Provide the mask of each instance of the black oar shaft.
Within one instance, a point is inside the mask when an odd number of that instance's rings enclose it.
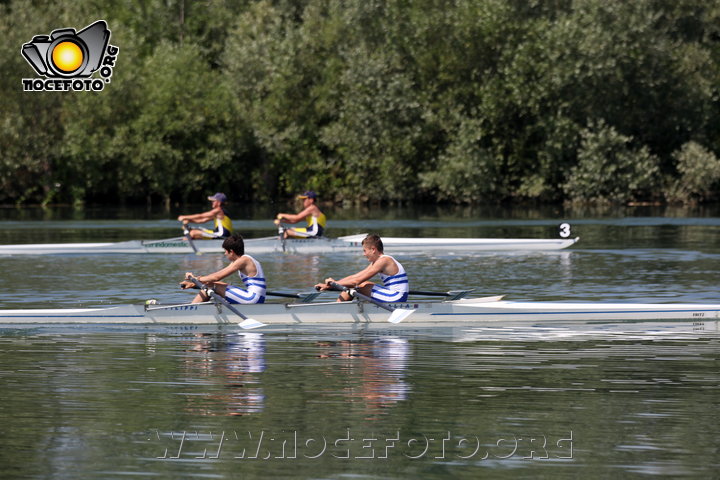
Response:
[[[446,292],[440,292],[420,291],[412,290],[408,292],[411,295],[415,295],[436,296],[447,296],[450,295]]]
[[[395,309],[384,304],[377,300],[365,295],[361,293],[354,289],[354,294],[359,297],[369,302],[374,304],[379,307],[391,312],[394,312]],[[349,291],[349,288],[340,284],[336,282],[330,282],[330,285],[333,289],[341,291]]]
[[[319,292],[303,293],[290,293],[280,292],[266,291],[266,296],[275,296],[289,298],[293,298],[300,302],[304,303],[308,303],[315,299],[315,298],[321,294]]]
[[[266,291],[266,295],[271,296],[275,296],[289,298],[302,298],[303,296],[299,294],[294,293],[274,292],[270,291]]]
[[[474,291],[474,288],[469,290],[462,290],[443,292],[420,291],[414,290],[409,291],[409,295],[431,296],[435,296],[444,297],[449,301],[457,300],[462,298],[466,296],[470,293]]]

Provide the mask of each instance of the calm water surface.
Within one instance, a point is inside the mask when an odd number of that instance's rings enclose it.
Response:
[[[238,332],[229,327],[199,330],[192,327],[116,329],[61,327],[0,330],[0,478],[518,478],[715,478],[720,467],[718,430],[720,406],[720,334],[628,326],[627,331],[474,328],[426,333],[366,334],[341,331]],[[715,211],[684,212],[635,210],[597,216],[567,215],[582,241],[567,251],[541,254],[397,256],[411,273],[414,289],[477,288],[481,294],[506,294],[512,300],[570,300],[718,302],[717,273],[720,269],[720,219]],[[225,264],[220,255],[94,256],[1,257],[4,293],[0,308],[67,307],[139,302],[151,297],[166,301],[189,299],[174,287],[186,270],[204,274]],[[336,211],[333,234],[376,231],[383,235],[523,237],[555,237],[558,212],[499,212],[476,216],[463,211],[388,211],[358,220],[358,212]],[[166,213],[110,212],[8,212],[0,212],[1,243],[39,243],[43,241],[108,241],[176,236],[176,225]],[[363,257],[267,256],[260,257],[273,290],[302,291],[327,275],[342,276],[364,266]],[[249,238],[273,233],[259,215],[243,224]]]

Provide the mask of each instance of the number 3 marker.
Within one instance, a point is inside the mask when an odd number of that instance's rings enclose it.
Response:
[[[571,227],[569,223],[563,223],[559,225],[559,234],[561,238],[566,238],[570,237],[571,233]]]

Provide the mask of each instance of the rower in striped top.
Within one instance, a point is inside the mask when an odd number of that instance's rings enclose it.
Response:
[[[244,241],[240,233],[234,233],[223,241],[223,247],[227,258],[231,263],[224,268],[214,273],[202,276],[196,276],[191,272],[186,272],[186,279],[180,283],[181,288],[194,288],[196,284],[190,279],[195,278],[200,282],[212,288],[215,293],[223,297],[229,302],[235,304],[247,304],[264,303],[266,292],[266,282],[261,264],[251,256],[244,254]],[[244,287],[233,285],[220,281],[236,272],[240,275]],[[210,299],[206,292],[202,291],[193,299],[193,303],[205,302]]]
[[[401,264],[391,256],[384,254],[384,248],[381,238],[375,234],[370,234],[362,241],[363,253],[370,263],[367,267],[359,272],[336,281],[332,278],[327,278],[324,283],[320,283],[315,286],[317,290],[330,290],[333,282],[349,288],[380,302],[403,302],[407,300],[409,289],[409,283],[407,274]],[[351,301],[353,292],[344,291],[339,296],[338,301]],[[382,287],[370,281],[375,275],[379,276],[382,283]]]

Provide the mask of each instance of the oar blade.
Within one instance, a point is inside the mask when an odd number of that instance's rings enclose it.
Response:
[[[301,303],[308,303],[312,302],[315,298],[321,294],[320,292],[310,292],[304,293],[300,292],[298,298],[298,302]]]
[[[238,325],[243,329],[252,329],[266,326],[267,325],[263,323],[251,318],[246,318],[243,322],[239,322]]]
[[[388,319],[388,322],[395,324],[400,323],[415,311],[414,309],[404,309],[396,308],[392,313]]]

